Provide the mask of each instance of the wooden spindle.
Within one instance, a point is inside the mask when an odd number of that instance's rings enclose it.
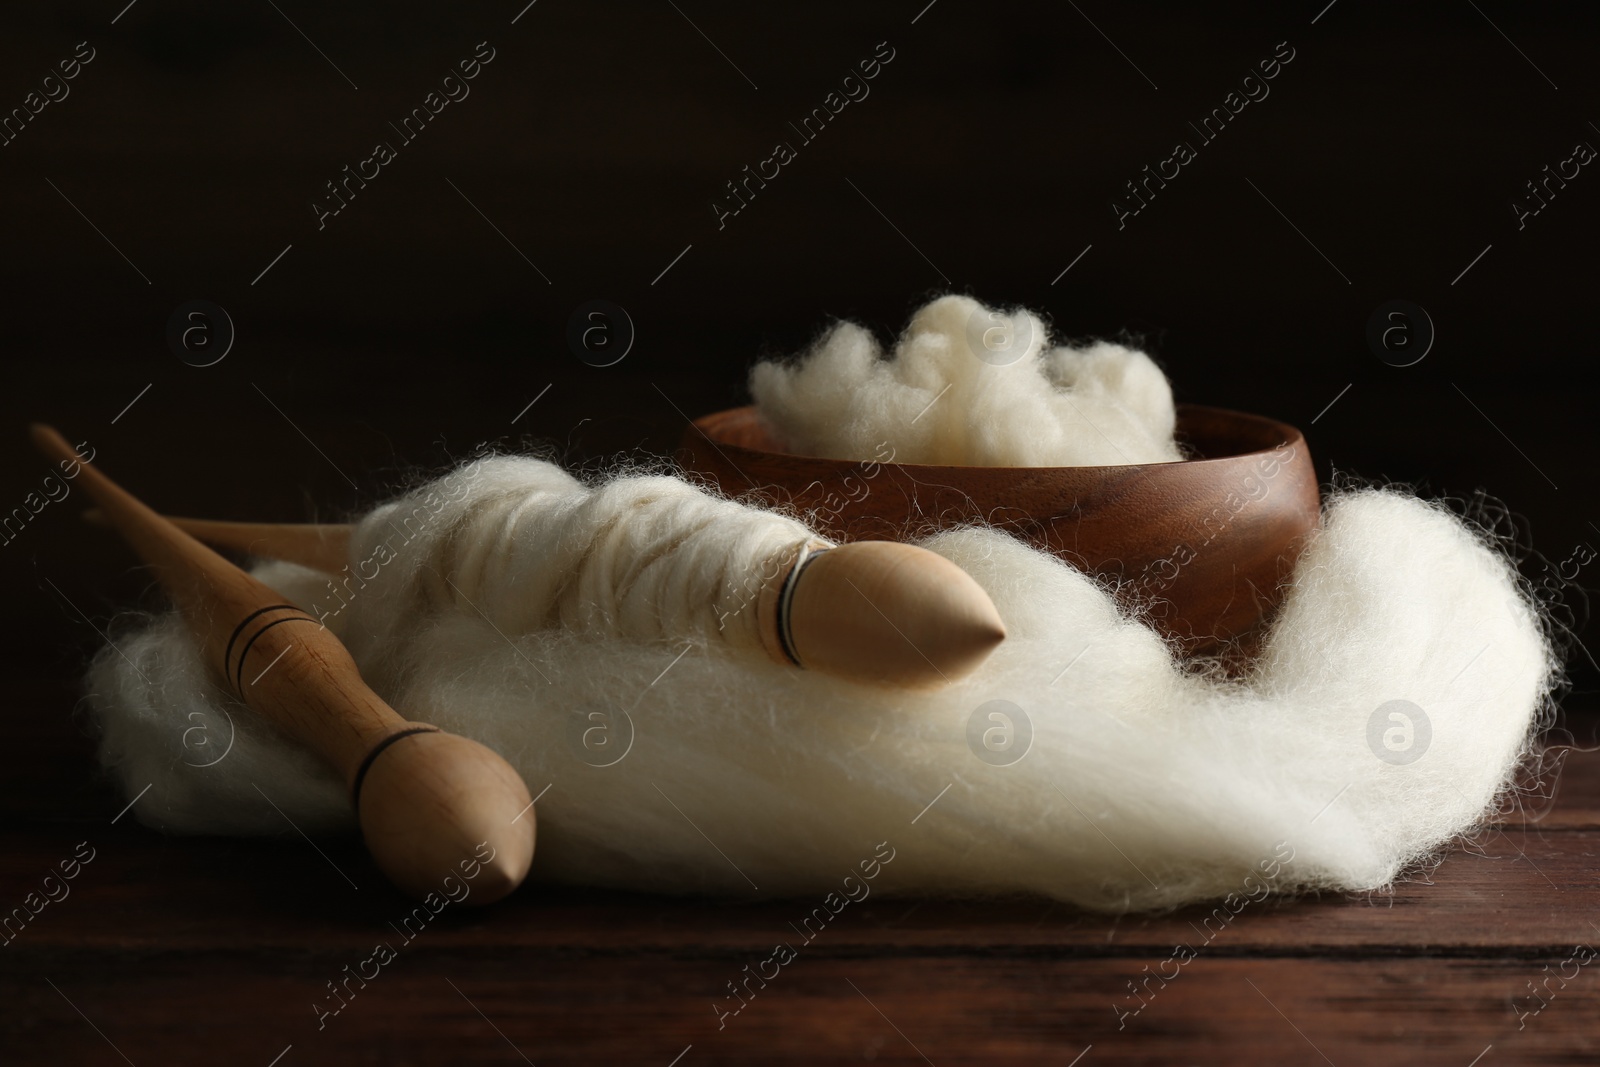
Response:
[[[462,876],[463,862],[480,864],[467,900],[481,905],[506,896],[526,877],[534,851],[534,818],[526,785],[508,763],[482,744],[402,718],[364,683],[352,658],[337,638],[304,612],[132,496],[82,459],[56,430],[36,424],[32,439],[47,457],[79,466],[75,475],[111,523],[154,570],[226,687],[244,702],[329,763],[349,786],[366,844],[379,866],[399,887],[418,897],[441,890],[446,875]],[[479,849],[486,843],[493,857],[485,861]]]
[[[909,688],[938,688],[974,671],[1005,637],[1004,623],[984,590],[963,569],[924,548],[896,542],[864,541],[834,547],[819,540],[792,555],[761,588],[757,599],[762,645],[774,661],[864,683]],[[224,547],[335,572],[346,565],[351,528],[347,525],[246,523],[174,518],[169,521],[197,538]]]

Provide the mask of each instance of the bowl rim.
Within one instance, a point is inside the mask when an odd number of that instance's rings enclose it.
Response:
[[[1296,426],[1266,416],[1208,405],[1181,403],[1175,405],[1177,420],[1176,432],[1179,442],[1183,442],[1186,417],[1191,420],[1198,417],[1221,418],[1238,425],[1249,426],[1280,439],[1266,447],[1220,455],[1151,463],[1065,466],[1061,465],[1019,466],[905,463],[893,460],[849,459],[809,456],[802,453],[752,447],[734,443],[710,432],[718,425],[736,419],[762,420],[759,409],[755,404],[742,405],[709,413],[691,421],[690,427],[718,451],[729,451],[752,457],[787,457],[837,469],[852,469],[867,465],[892,467],[910,472],[969,471],[1025,477],[1047,471],[1104,472],[1108,477],[1136,470],[1156,468],[1204,468],[1209,465],[1228,465],[1269,454],[1281,448],[1303,449],[1306,443],[1304,435]]]

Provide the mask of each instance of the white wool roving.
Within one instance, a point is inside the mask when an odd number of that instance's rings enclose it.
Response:
[[[460,468],[417,493],[379,507],[362,519],[350,545],[354,563],[320,604],[353,602],[359,623],[336,629],[365,671],[386,655],[402,654],[407,633],[417,619],[442,609],[473,613],[509,635],[554,629],[651,641],[696,641],[760,651],[756,598],[764,579],[776,577],[804,544],[828,543],[797,521],[707,494],[672,476],[622,477],[591,491],[554,464],[511,457],[491,457]]]
[[[1033,892],[1101,910],[1146,909],[1248,892],[1262,880],[1278,891],[1377,889],[1474,826],[1508,787],[1557,668],[1539,618],[1498,549],[1445,509],[1393,490],[1338,492],[1298,566],[1256,672],[1234,683],[1187,672],[1153,630],[1126,615],[1093,579],[994,530],[947,531],[923,543],[968,570],[995,600],[1010,636],[975,674],[935,693],[880,690],[784,667],[720,635],[713,620],[629,614],[627,587],[659,580],[662,597],[681,587],[650,570],[690,568],[703,589],[719,558],[710,546],[676,553],[667,498],[700,491],[656,478],[619,478],[590,494],[539,460],[498,458],[456,472],[402,540],[385,531],[397,515],[419,515],[426,489],[361,523],[351,561],[368,561],[386,535],[395,551],[327,622],[351,648],[368,683],[403,715],[477,739],[504,754],[541,798],[533,879],[644,890],[755,896],[825,893],[886,841],[895,856],[873,888],[896,893]],[[168,616],[101,653],[89,676],[103,762],[121,782],[143,822],[175,832],[286,833],[285,814],[306,830],[355,826],[340,783],[209,681],[178,621]],[[798,532],[789,520],[718,500],[719,520],[696,530],[731,558],[783,545]],[[309,612],[325,599],[329,575],[273,564],[255,573]],[[982,742],[998,699],[1012,703],[1012,729],[1032,731],[1024,755],[1002,767]],[[563,583],[590,584],[609,569],[610,619],[573,614]],[[513,502],[557,488],[577,502],[561,517],[522,516]],[[623,570],[614,537],[662,547],[654,563]],[[760,525],[778,532],[753,551]]]
[[[893,441],[897,462],[991,466],[1065,466],[1158,463],[1182,459],[1174,439],[1175,411],[1169,382],[1148,354],[1103,340],[1084,347],[1051,347],[1045,323],[1024,308],[1002,313],[965,296],[949,295],[930,302],[917,312],[887,359],[869,330],[850,322],[837,323],[797,363],[761,362],[750,373],[750,388],[763,417],[794,453],[856,461],[871,458],[882,441]]]

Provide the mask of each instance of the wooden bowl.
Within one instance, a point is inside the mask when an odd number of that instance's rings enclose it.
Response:
[[[793,511],[833,540],[906,540],[962,524],[983,523],[1004,529],[1117,587],[1118,596],[1189,654],[1253,655],[1262,626],[1281,600],[1282,586],[1321,511],[1316,475],[1304,437],[1296,428],[1264,417],[1195,405],[1178,406],[1178,437],[1193,458],[1180,462],[1116,466],[1054,467],[990,467],[894,463],[891,441],[880,446],[877,457],[859,462],[809,457],[785,452],[753,406],[704,415],[684,435],[679,458],[686,470],[705,476],[727,495]]]

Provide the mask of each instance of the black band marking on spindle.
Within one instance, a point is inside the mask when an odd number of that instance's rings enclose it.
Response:
[[[316,622],[304,613],[273,620],[262,626],[251,635],[242,648],[240,659],[235,670],[234,686],[242,701],[244,697],[242,685],[242,674],[248,654],[258,638],[268,630],[280,624],[291,622]],[[299,608],[292,608],[298,612]]]
[[[803,546],[801,556],[786,578],[779,594],[777,625],[777,634],[780,647],[786,658],[797,667],[804,669],[796,651],[791,631],[791,616],[794,591],[804,570],[818,557],[830,549],[825,548],[814,550]]]
[[[226,678],[229,672],[227,666],[231,657],[231,650],[244,628],[253,620],[266,613],[277,610],[288,610],[301,611],[295,605],[277,604],[260,608],[248,615],[238,623],[230,637],[224,656],[224,677]]]
[[[420,733],[442,732],[439,727],[428,725],[415,725],[387,736],[373,747],[365,757],[357,772],[352,789],[352,803],[359,817],[359,805],[361,792],[364,780],[370,768],[378,756],[390,746],[401,739]]]

